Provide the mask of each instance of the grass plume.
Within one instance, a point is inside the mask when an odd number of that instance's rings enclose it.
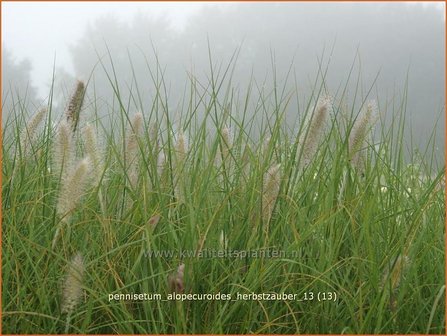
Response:
[[[306,167],[311,163],[316,153],[321,140],[327,119],[332,110],[332,99],[329,95],[320,99],[312,110],[311,113],[306,116],[305,127],[299,143],[301,153],[301,158],[300,167]]]
[[[67,273],[64,284],[62,301],[61,312],[67,314],[66,319],[65,333],[68,333],[70,325],[71,316],[74,311],[76,307],[81,301],[83,294],[83,285],[85,269],[84,261],[82,256],[78,251],[72,258],[68,265]]]
[[[26,124],[24,128],[20,137],[20,147],[23,153],[24,153],[24,157],[28,157],[32,152],[33,148],[36,144],[37,131],[39,127],[47,114],[47,108],[42,108],[36,112],[30,119]]]
[[[62,306],[61,311],[68,314],[72,313],[77,305],[79,304],[82,297],[82,289],[85,267],[82,255],[80,253],[76,253],[72,258],[68,266],[66,277],[64,284]]]
[[[75,152],[73,139],[70,132],[69,126],[66,121],[61,121],[58,127],[55,139],[53,146],[53,167],[55,174],[64,174],[69,166],[71,166],[74,156]]]
[[[73,133],[75,133],[79,123],[80,113],[83,105],[85,93],[85,86],[83,81],[78,80],[74,91],[70,99],[66,109],[65,114],[67,122],[70,126]]]
[[[91,162],[89,158],[84,158],[75,166],[71,168],[67,175],[63,177],[60,191],[56,207],[56,213],[60,219],[60,221],[56,229],[52,244],[52,248],[54,249],[61,233],[61,230],[64,225],[69,223],[73,212],[76,208],[84,195],[87,187],[90,180]]]
[[[375,101],[369,101],[367,104],[366,109],[355,121],[350,134],[349,141],[349,155],[350,161],[353,167],[358,171],[362,171],[364,167],[364,149],[363,149],[366,138],[369,131],[372,126],[372,121],[377,109]]]
[[[92,163],[92,168],[94,175],[95,184],[99,183],[103,170],[103,161],[101,153],[99,147],[97,139],[96,133],[92,125],[88,124],[85,128],[84,133],[84,138],[85,150],[87,155],[90,159]]]
[[[74,167],[72,168],[70,172],[62,181],[61,189],[57,206],[57,214],[62,218],[68,219],[67,215],[68,215],[76,208],[85,192],[87,186],[90,178],[89,174],[91,170],[91,162],[89,158],[84,158]]]

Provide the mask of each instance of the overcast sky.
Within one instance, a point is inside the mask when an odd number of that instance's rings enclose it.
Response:
[[[152,88],[147,71],[145,57],[152,54],[154,45],[162,65],[166,65],[163,78],[167,83],[170,107],[180,108],[189,71],[206,83],[209,62],[207,41],[210,41],[214,61],[227,62],[236,49],[241,47],[232,81],[236,87],[244,89],[252,79],[268,91],[272,52],[279,82],[287,86],[286,90],[297,89],[302,103],[312,94],[314,77],[318,72],[319,61],[331,63],[324,81],[329,91],[337,93],[343,86],[352,66],[360,82],[353,81],[346,85],[347,94],[360,90],[360,96],[367,95],[380,101],[390,120],[395,104],[407,87],[407,121],[417,129],[418,142],[424,144],[445,107],[445,2],[360,2],[339,3],[317,2],[271,3],[199,2],[2,2],[2,43],[14,60],[2,71],[2,81],[22,95],[28,90],[28,79],[31,75],[30,103],[35,105],[43,103],[49,95],[54,65],[56,70],[53,106],[61,111],[75,79],[94,78],[94,97],[103,103],[101,113],[108,114],[107,106],[113,106],[114,96],[102,67],[96,67],[99,55],[106,55],[109,51],[114,60],[120,84],[139,83],[148,91],[143,105],[150,106]],[[297,87],[284,82],[292,61]],[[444,144],[444,119],[437,124],[438,143]],[[293,123],[298,107],[291,104],[288,108],[288,122]],[[32,68],[30,74],[26,64],[18,64],[25,59],[29,60]],[[3,105],[8,106],[3,94]],[[149,57],[149,63],[156,60]],[[131,58],[132,69],[128,66]]]
[[[166,16],[174,29],[181,29],[191,14],[204,6],[232,6],[232,3],[174,2],[63,2],[2,2],[2,36],[4,46],[13,52],[14,57],[19,61],[25,58],[32,60],[33,69],[32,74],[33,85],[37,86],[39,95],[44,95],[52,72],[54,56],[56,59],[56,66],[65,68],[68,72],[73,74],[73,67],[68,50],[70,43],[80,38],[85,30],[88,23],[93,22],[97,17],[109,14],[115,15],[122,20],[130,21],[136,13],[142,12],[153,17]],[[438,6],[444,8],[444,2],[437,2],[424,5]]]
[[[48,77],[52,72],[54,58],[56,55],[56,65],[64,67],[68,71],[72,73],[73,69],[68,49],[70,42],[80,38],[85,30],[88,23],[93,21],[100,16],[112,14],[126,21],[130,21],[136,13],[141,12],[153,17],[166,16],[174,28],[181,30],[189,16],[203,6],[214,5],[197,2],[171,2],[165,3],[157,2],[48,2],[2,2],[2,25],[3,43],[14,55],[18,61],[27,58],[33,61],[33,84],[37,86],[41,95],[46,94],[42,91],[47,90]]]

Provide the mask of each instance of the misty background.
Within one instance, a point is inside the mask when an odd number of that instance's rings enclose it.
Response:
[[[311,97],[316,80],[324,74],[328,93],[338,97],[346,86],[348,107],[356,99],[358,106],[367,98],[377,99],[380,112],[388,121],[406,98],[407,123],[413,130],[413,144],[423,150],[435,128],[438,155],[444,154],[445,96],[445,3],[173,3],[2,3],[3,58],[2,63],[2,119],[4,124],[13,110],[24,110],[31,114],[39,107],[48,103],[54,76],[53,106],[56,113],[62,113],[77,79],[89,81],[85,105],[86,120],[90,109],[96,108],[100,116],[120,113],[108,75],[115,71],[123,101],[129,102],[129,112],[140,110],[148,115],[156,95],[156,86],[151,76],[159,70],[163,75],[169,106],[174,116],[185,110],[185,102],[192,77],[205,87],[210,79],[210,53],[215,76],[222,77],[226,67],[231,60],[231,83],[237,90],[234,97],[242,103],[251,82],[254,93],[250,113],[256,114],[256,97],[260,92],[267,96],[274,86],[286,92],[296,91],[299,101],[293,98],[287,106],[286,120],[292,125]],[[141,93],[141,102],[133,98],[137,86]],[[237,115],[240,104],[231,107],[231,113]]]

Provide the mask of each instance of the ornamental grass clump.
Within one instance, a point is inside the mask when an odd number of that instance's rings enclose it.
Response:
[[[382,120],[372,148],[368,130],[362,137],[359,125],[368,104],[357,109],[364,90],[359,88],[351,102],[350,90],[337,87],[333,116],[329,101],[315,101],[316,94],[328,85],[321,76],[311,94],[301,98],[299,77],[295,87],[281,89],[280,83],[269,83],[257,93],[254,86],[242,93],[219,79],[192,85],[184,100],[169,105],[176,96],[165,97],[163,83],[145,83],[145,88],[135,88],[142,79],[129,82],[128,90],[109,74],[113,100],[93,102],[82,118],[75,134],[64,116],[53,130],[50,112],[58,109],[49,102],[45,128],[38,135],[31,159],[23,161],[19,145],[27,103],[19,101],[3,132],[2,236],[4,244],[2,320],[5,334],[57,334],[65,331],[69,334],[147,334],[239,334],[249,331],[255,334],[381,333],[386,334],[445,334],[445,274],[444,270],[445,164],[434,158],[436,142],[418,160],[404,140],[405,103],[383,102],[393,114]],[[348,160],[358,154],[368,154],[362,179]],[[293,295],[293,299],[270,301],[252,299],[271,292]],[[309,105],[308,114],[296,137],[296,112]],[[229,116],[224,106],[235,104],[234,114]],[[10,178],[15,171],[20,180],[13,184]],[[163,77],[155,72],[146,79]],[[131,112],[144,108],[144,114]],[[143,293],[158,293],[149,298]]]

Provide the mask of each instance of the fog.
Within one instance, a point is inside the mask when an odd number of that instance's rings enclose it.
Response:
[[[223,76],[227,64],[232,60],[231,84],[240,90],[238,97],[242,101],[249,84],[253,83],[254,91],[267,93],[275,86],[288,92],[295,89],[300,100],[293,99],[287,107],[287,119],[294,123],[298,111],[310,98],[318,78],[324,78],[326,91],[338,98],[346,88],[345,98],[348,104],[355,100],[359,105],[367,98],[377,99],[381,113],[389,121],[405,97],[408,124],[414,129],[413,142],[423,149],[436,125],[436,139],[440,154],[444,149],[445,63],[445,27],[444,4],[392,3],[225,3],[219,4],[187,3],[68,3],[2,3],[3,58],[2,69],[2,116],[4,121],[18,97],[26,95],[25,105],[31,113],[37,106],[47,103],[54,75],[54,110],[62,111],[76,79],[88,81],[87,110],[95,106],[101,115],[117,112],[113,91],[106,74],[115,71],[124,101],[131,101],[137,86],[141,91],[141,101],[129,103],[129,109],[148,112],[157,91],[150,72],[159,69],[163,76],[171,109],[175,115],[184,110],[185,91],[192,76],[205,86],[211,76]],[[210,72],[210,56],[214,71]],[[233,113],[238,113],[237,103]]]

